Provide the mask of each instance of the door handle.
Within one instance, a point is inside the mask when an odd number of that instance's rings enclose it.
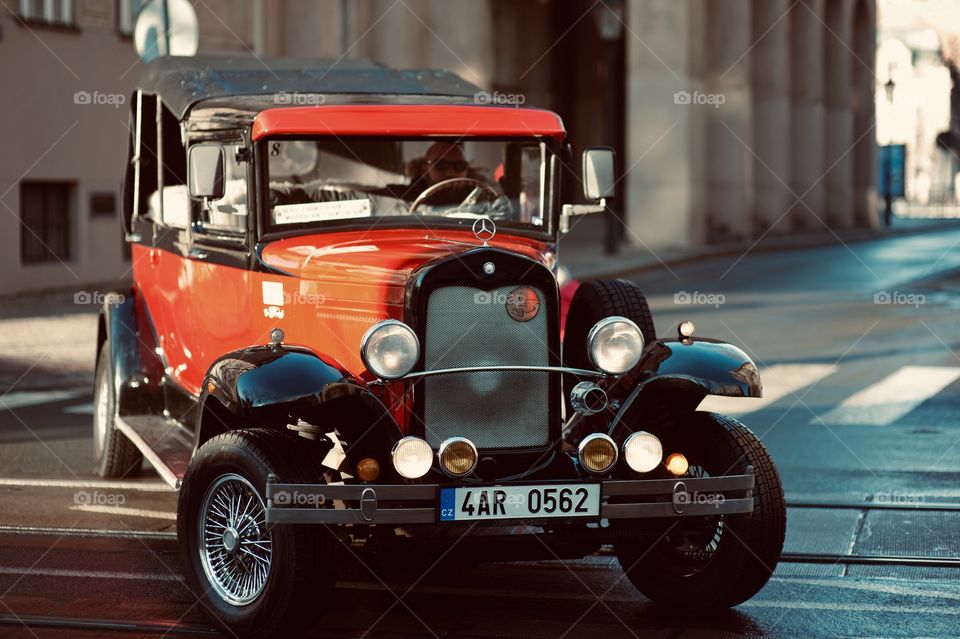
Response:
[[[207,258],[209,253],[200,249],[194,248],[188,252],[187,258],[198,260],[203,260]]]

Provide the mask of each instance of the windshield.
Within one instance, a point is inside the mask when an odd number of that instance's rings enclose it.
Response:
[[[500,229],[539,233],[550,233],[550,209],[548,180],[551,152],[539,139],[503,140],[342,138],[268,140],[267,144],[269,201],[268,232],[387,222],[433,226],[458,226],[470,229],[477,218],[490,217]]]

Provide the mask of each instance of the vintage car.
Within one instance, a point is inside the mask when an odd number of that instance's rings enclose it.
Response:
[[[760,440],[737,420],[696,410],[704,396],[760,397],[758,368],[739,347],[696,336],[692,322],[683,322],[672,336],[658,338],[646,299],[633,283],[617,280],[580,282],[573,297],[562,301],[557,279],[559,240],[577,214],[602,211],[615,186],[612,149],[588,148],[582,156],[585,204],[561,205],[558,180],[572,154],[560,116],[545,110],[490,105],[479,89],[451,73],[432,70],[400,71],[360,60],[315,61],[169,57],[150,62],[131,101],[130,137],[123,193],[123,227],[132,250],[133,287],[107,299],[99,318],[94,427],[95,466],[102,477],[117,478],[137,472],[144,457],[179,493],[177,529],[186,582],[214,619],[237,636],[271,636],[307,624],[327,600],[345,551],[402,560],[421,548],[472,548],[485,559],[578,557],[611,547],[637,590],[654,602],[690,608],[731,607],[749,598],[767,582],[779,558],[785,533],[785,503],[778,473]]]

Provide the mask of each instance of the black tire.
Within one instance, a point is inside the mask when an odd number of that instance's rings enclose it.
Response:
[[[293,435],[266,429],[247,429],[225,433],[206,442],[197,452],[183,481],[178,502],[177,535],[186,583],[210,618],[227,629],[232,636],[260,638],[289,635],[313,624],[335,585],[338,543],[332,531],[323,526],[305,526],[283,525],[267,528],[261,515],[247,518],[254,523],[241,531],[240,538],[244,538],[243,530],[254,530],[250,543],[271,547],[266,576],[261,587],[248,602],[232,603],[222,581],[212,580],[204,566],[200,541],[208,492],[223,481],[233,482],[243,490],[243,484],[229,477],[238,476],[247,481],[244,499],[258,497],[263,508],[267,475],[273,473],[281,481],[297,483],[322,481],[324,476],[317,460],[310,455],[311,449]]]
[[[574,294],[567,317],[564,334],[563,349],[563,361],[566,366],[590,370],[594,369],[587,353],[587,336],[591,328],[601,319],[614,315],[623,316],[635,322],[642,332],[645,344],[649,344],[656,339],[656,331],[652,315],[645,296],[636,284],[625,280],[595,280],[582,283]],[[565,388],[565,396],[569,397],[570,390],[580,380],[567,374],[564,378]],[[631,374],[627,373],[623,381],[624,388],[632,386]]]
[[[748,600],[764,586],[772,574],[782,551],[786,527],[786,510],[781,480],[769,454],[758,438],[745,426],[736,420],[711,413],[695,412],[674,423],[671,432],[663,434],[664,453],[681,451],[686,455],[691,466],[690,474],[722,475],[742,473],[752,464],[755,474],[754,511],[749,514],[700,518],[678,519],[675,526],[653,547],[622,541],[615,545],[618,557],[629,579],[640,592],[653,601],[675,607],[712,609],[731,607]]]
[[[113,368],[109,343],[105,342],[102,346],[98,358],[95,376],[93,425],[94,471],[100,476],[106,478],[121,478],[136,475],[141,467],[142,455],[133,443],[121,432],[117,429],[115,424],[116,410],[115,390],[113,382]]]

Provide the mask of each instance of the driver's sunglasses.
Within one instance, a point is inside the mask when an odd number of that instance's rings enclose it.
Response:
[[[444,171],[451,170],[457,172],[461,172],[466,171],[469,165],[467,161],[463,160],[451,160],[440,159],[429,162],[430,167],[439,171]]]

